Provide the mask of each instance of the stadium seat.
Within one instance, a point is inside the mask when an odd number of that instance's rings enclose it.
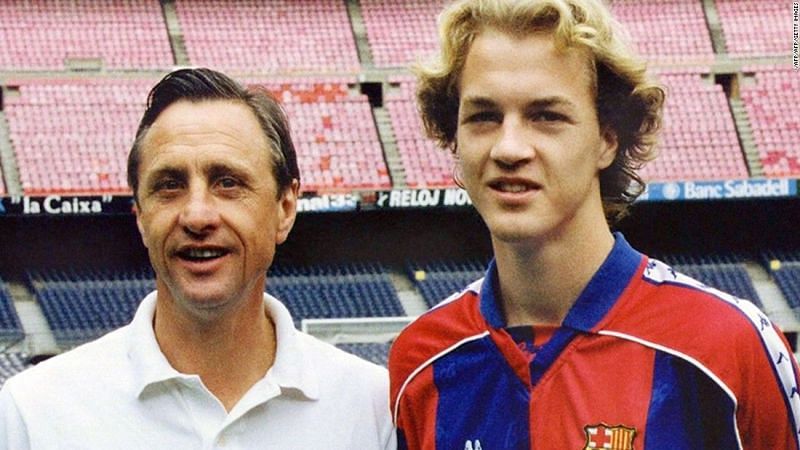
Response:
[[[297,323],[306,318],[396,317],[406,315],[386,271],[379,265],[341,264],[343,265],[302,267],[271,267],[266,288],[268,292],[281,300],[288,308]]]
[[[160,2],[148,0],[109,0],[102,2],[90,0],[54,1],[44,0],[6,0],[0,9],[0,68],[17,70],[39,70],[56,71],[68,69],[71,61],[100,60],[104,69],[166,69],[175,65]]]
[[[27,354],[19,352],[12,352],[8,353],[4,352],[0,352],[0,389],[4,385],[5,381],[12,376],[30,367],[31,365],[28,361],[29,358]]]
[[[241,0],[222,8],[216,0],[176,0],[175,5],[189,60],[193,65],[211,67],[235,73],[284,73],[357,72],[361,68],[345,2],[336,0],[320,0],[312,2],[284,0],[267,2],[252,0]]]
[[[800,122],[797,112],[797,106],[800,102],[800,80],[797,76],[797,71],[788,66],[779,66],[773,67],[759,66],[755,71],[753,83],[745,83],[741,88],[741,95],[753,132],[753,136],[764,171],[765,175],[772,177],[800,176]]]
[[[464,289],[467,285],[484,276],[487,264],[476,261],[439,261],[426,263],[413,262],[406,264],[407,274],[429,307],[432,307],[451,295]]]
[[[732,114],[721,85],[712,83],[706,76],[710,71],[702,69],[662,69],[660,76],[661,82],[666,86],[667,94],[663,117],[663,127],[657,148],[659,157],[644,166],[640,173],[645,181],[702,180],[742,179],[750,176],[738,138]]]
[[[408,67],[409,64],[428,56],[437,49],[436,17],[446,2],[443,0],[404,0],[400,1],[384,0],[360,0],[362,15],[369,45],[375,66],[383,68],[390,67]]]
[[[790,38],[792,34],[790,14],[791,10],[789,3],[757,0],[715,0],[717,10],[728,54],[735,58],[750,57],[785,56],[791,53]]]
[[[336,344],[337,347],[347,352],[379,365],[387,366],[389,350],[392,344],[388,343],[362,342],[356,342],[354,343],[342,343]]]
[[[713,62],[714,54],[710,33],[707,25],[702,2],[695,0],[611,0],[612,13],[626,28],[639,52],[652,61],[662,64],[683,64],[687,63],[706,64]]]

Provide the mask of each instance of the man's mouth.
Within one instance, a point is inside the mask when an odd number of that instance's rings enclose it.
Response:
[[[538,189],[538,186],[532,183],[523,181],[509,181],[500,180],[489,183],[489,185],[491,188],[501,192],[508,193],[519,193],[528,191]]]
[[[177,256],[183,259],[194,262],[199,262],[208,261],[222,257],[229,253],[227,250],[219,248],[184,248],[176,252]]]

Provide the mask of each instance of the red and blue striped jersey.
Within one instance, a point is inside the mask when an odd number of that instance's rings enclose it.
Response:
[[[712,289],[632,249],[619,234],[613,249],[574,304],[558,329],[531,361],[506,330],[498,300],[496,267],[490,263],[486,276],[418,318],[399,335],[390,352],[391,402],[400,448],[452,450],[542,449],[628,449],[700,449],[797,450],[800,415],[797,363],[781,332],[752,303]]]

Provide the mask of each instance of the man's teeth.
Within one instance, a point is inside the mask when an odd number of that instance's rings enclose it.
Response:
[[[221,250],[201,249],[190,249],[185,252],[185,255],[191,258],[212,258],[221,256],[225,253]]]
[[[509,192],[513,193],[522,192],[528,189],[527,185],[521,184],[500,183],[498,186],[498,189],[505,192]]]

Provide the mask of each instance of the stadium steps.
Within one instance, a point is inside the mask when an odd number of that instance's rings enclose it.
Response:
[[[740,98],[730,98],[729,101],[741,147],[743,151],[750,173],[750,177],[764,177],[764,172],[763,165],[754,141],[753,133],[744,104]]]
[[[187,52],[182,31],[180,27],[180,23],[178,19],[174,0],[162,0],[161,3],[163,13],[166,24],[175,63],[179,66],[188,66],[190,63]]]
[[[711,36],[713,49],[717,57],[722,54],[727,54],[727,48],[722,29],[721,23],[716,5],[715,0],[703,0],[703,4],[707,25]]]
[[[346,2],[352,30],[356,43],[359,60],[363,67],[374,67],[374,62],[369,44],[365,25],[359,1],[352,0]]]
[[[390,271],[390,278],[400,301],[407,316],[417,316],[429,310],[422,296],[416,289],[405,273],[401,271]]]
[[[384,158],[386,162],[394,188],[403,188],[407,187],[405,172],[400,155],[398,150],[396,137],[395,137],[388,111],[385,107],[376,107],[372,108],[379,135],[384,151]]]
[[[14,302],[14,305],[23,328],[26,338],[23,344],[24,348],[16,350],[25,352],[32,355],[51,354],[55,354],[61,352],[51,329],[40,307],[33,294],[28,290],[24,284],[17,282],[7,282],[9,292]]]
[[[764,311],[780,328],[786,332],[800,332],[800,322],[790,307],[788,302],[781,292],[777,285],[771,278],[764,266],[755,262],[746,262],[744,265],[762,302]]]
[[[4,179],[6,191],[10,195],[22,195],[22,189],[19,176],[18,167],[16,161],[16,157],[11,144],[8,123],[4,112],[0,109],[0,169],[3,171],[0,174]]]

